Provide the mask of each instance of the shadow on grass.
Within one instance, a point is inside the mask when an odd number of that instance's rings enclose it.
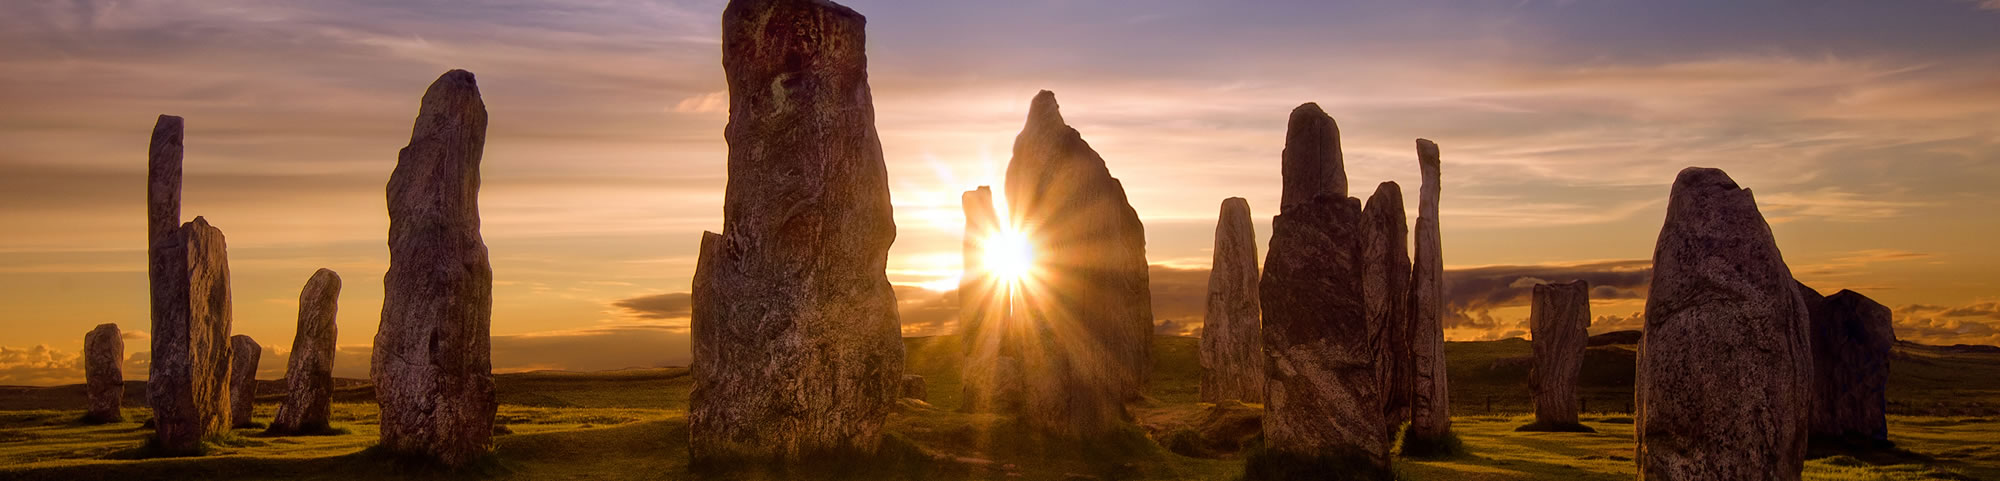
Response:
[[[1373,464],[1364,453],[1324,456],[1306,456],[1269,450],[1260,444],[1250,449],[1244,467],[1243,481],[1325,480],[1330,481],[1378,481],[1394,479],[1392,471]]]
[[[1467,454],[1464,444],[1456,433],[1448,433],[1440,437],[1417,436],[1406,429],[1402,437],[1400,454],[1404,457],[1423,459],[1438,459],[1455,457]]]
[[[1516,432],[1548,432],[1571,433],[1594,433],[1598,432],[1594,429],[1579,423],[1547,423],[1539,421],[1531,424],[1520,426],[1513,430]]]
[[[963,465],[945,462],[901,436],[890,435],[884,437],[877,452],[873,454],[846,452],[827,452],[811,455],[801,460],[786,462],[773,459],[752,459],[708,460],[690,464],[689,469],[694,479],[716,481],[808,480],[925,480],[964,476],[970,471]]]
[[[352,434],[351,429],[334,427],[329,423],[319,423],[300,427],[293,430],[285,430],[276,425],[272,425],[264,431],[254,436],[258,437],[280,437],[303,436],[335,436]]]

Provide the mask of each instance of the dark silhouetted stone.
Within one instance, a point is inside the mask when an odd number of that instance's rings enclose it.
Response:
[[[1448,381],[1443,346],[1444,291],[1438,204],[1441,191],[1441,162],[1438,145],[1426,139],[1416,139],[1422,182],[1419,195],[1419,216],[1415,226],[1411,281],[1411,330],[1409,336],[1411,368],[1410,426],[1404,437],[1406,455],[1413,440],[1421,445],[1437,445],[1451,436]]]
[[[122,371],[124,345],[121,331],[115,323],[105,323],[97,326],[86,335],[84,342],[84,363],[88,404],[84,420],[91,423],[106,423],[123,421],[121,406],[124,390]]]
[[[253,418],[254,401],[256,396],[256,373],[261,356],[261,346],[247,335],[235,335],[230,338],[230,345],[233,352],[230,373],[230,422],[233,427],[245,427],[254,425]]]
[[[1362,279],[1365,307],[1373,324],[1384,330],[1377,377],[1383,385],[1384,427],[1391,432],[1407,420],[1412,386],[1410,336],[1412,331],[1410,317],[1410,277],[1412,265],[1407,248],[1408,228],[1400,186],[1393,182],[1382,182],[1368,200],[1362,211],[1363,271]],[[1394,440],[1392,433],[1384,442]]]
[[[478,198],[487,116],[473,73],[455,69],[442,75],[425,91],[409,145],[402,150],[387,187],[390,265],[385,277],[381,324],[375,339],[370,371],[380,412],[380,446],[393,453],[430,459],[448,466],[466,466],[490,451],[496,405],[490,358],[490,329],[492,306],[492,277],[487,250],[481,237]]]
[[[300,295],[296,332],[289,356],[285,380],[286,398],[278,409],[269,429],[274,434],[324,433],[330,430],[330,413],[333,384],[332,369],[336,351],[337,332],[336,317],[338,300],[342,285],[340,277],[330,269],[319,269],[306,283]]]
[[[902,398],[921,400],[927,400],[927,390],[925,378],[920,375],[910,374],[906,374],[901,377],[900,392]]]
[[[1153,328],[1144,229],[1118,180],[1111,175],[1103,159],[1064,120],[1053,92],[1042,91],[1032,100],[1024,128],[1015,140],[1004,188],[1012,224],[1023,228],[1034,255],[1035,288],[1022,291],[1021,311],[1015,316],[1030,332],[1023,341],[1023,377],[1028,383],[1022,420],[1045,434],[1091,437],[1112,431],[1128,417],[1123,402],[1137,399],[1151,369],[1150,350]]]
[[[1348,186],[1337,123],[1315,103],[1305,103],[1294,109],[1289,117],[1285,148],[1282,153],[1282,176],[1284,180],[1281,199],[1281,207],[1304,202],[1318,195],[1327,195],[1337,199],[1348,197]]]
[[[1809,287],[1799,283],[1798,288],[1808,308],[1814,364],[1813,379],[1813,407],[1809,415],[1810,434],[1815,437],[1836,439],[1851,445],[1856,441],[1888,442],[1885,412],[1890,359],[1896,339],[1893,329],[1893,314],[1890,309],[1856,292],[1843,290],[1825,298]]]
[[[1697,480],[1798,480],[1803,468],[1811,393],[1812,352],[1808,337],[1808,313],[1774,239],[1749,190],[1741,188],[1719,169],[1689,168],[1681,171],[1673,185],[1665,221],[1657,242],[1637,369],[1635,396],[1640,479]]]
[[[1579,424],[1580,398],[1577,388],[1589,336],[1587,331],[1591,318],[1589,304],[1589,285],[1585,280],[1559,284],[1537,284],[1533,286],[1530,321],[1534,363],[1528,380],[1534,397],[1536,422],[1522,429],[1532,431],[1584,431],[1590,429]]]
[[[898,404],[904,355],[896,299],[885,275],[886,256],[896,235],[884,160],[876,129],[866,70],[864,16],[824,0],[732,0],[724,10],[722,60],[730,99],[728,173],[721,234],[704,233],[693,285],[692,323],[694,388],[689,416],[690,452],[697,463],[721,462],[731,458],[796,460],[824,452],[873,453],[878,447],[885,418]]]
[[[1386,330],[1368,315],[1364,291],[1364,231],[1360,200],[1324,190],[1326,179],[1315,166],[1295,165],[1290,154],[1300,146],[1290,144],[1304,138],[1308,147],[1318,138],[1288,136],[1286,164],[1285,199],[1303,199],[1283,204],[1272,224],[1272,234],[1259,289],[1263,314],[1263,350],[1266,357],[1266,413],[1263,423],[1266,449],[1275,457],[1346,460],[1359,478],[1388,478],[1388,431],[1384,424],[1382,386],[1377,371]],[[1307,172],[1303,183],[1294,170]],[[1317,160],[1330,163],[1338,154]]]
[[[1256,238],[1247,199],[1232,197],[1222,201],[1214,239],[1212,265],[1207,287],[1206,310],[1201,336],[1200,362],[1204,369],[1200,390],[1201,400],[1205,402],[1232,400],[1254,403],[1263,403],[1264,379],[1260,307],[1258,293],[1259,271]]]
[[[962,195],[962,207],[966,221],[963,237],[963,271],[959,289],[959,334],[965,359],[961,371],[962,392],[960,410],[967,412],[990,412],[999,410],[1003,405],[1018,409],[1019,399],[998,400],[994,395],[1002,389],[998,384],[996,364],[1002,356],[1010,357],[1018,367],[1018,342],[1006,321],[1010,293],[1007,286],[984,266],[988,242],[1002,230],[990,186],[981,186]],[[1020,385],[1005,387],[1008,392],[1020,393]],[[1009,381],[1018,384],[1019,378]]]

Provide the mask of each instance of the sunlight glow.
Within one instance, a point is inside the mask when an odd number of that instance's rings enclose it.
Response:
[[[1033,268],[1033,253],[1031,245],[1024,234],[1013,230],[1003,230],[992,235],[985,244],[984,265],[997,281],[1007,285],[1015,285],[1028,278]]]

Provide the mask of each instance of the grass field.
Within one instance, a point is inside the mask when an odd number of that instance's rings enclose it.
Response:
[[[957,414],[957,342],[949,338],[908,339],[910,370],[927,377],[930,403],[907,401],[890,420],[883,454],[870,460],[834,459],[808,468],[691,472],[687,460],[685,409],[691,384],[685,369],[675,368],[588,373],[545,372],[498,375],[501,432],[491,461],[465,473],[444,473],[373,452],[376,410],[368,386],[353,384],[338,391],[334,425],[347,433],[327,436],[264,437],[255,429],[238,430],[217,440],[206,457],[133,460],[148,431],[139,427],[150,412],[128,402],[127,422],[92,426],[75,422],[82,411],[57,409],[82,404],[80,388],[6,388],[0,395],[0,479],[290,479],[313,480],[376,479],[1032,479],[1229,480],[1242,474],[1244,451],[1254,444],[1260,406],[1197,404],[1198,371],[1193,338],[1161,338],[1156,346],[1156,369],[1148,400],[1134,405],[1135,427],[1122,434],[1084,442],[1037,439],[1001,416]],[[1468,452],[1447,459],[1396,459],[1397,477],[1412,480],[1632,479],[1634,472],[1631,418],[1621,397],[1630,398],[1630,345],[1596,346],[1588,359],[1583,389],[1592,400],[1583,421],[1597,433],[1517,433],[1512,429],[1529,422],[1524,369],[1516,368],[1529,349],[1521,340],[1449,344],[1456,428]],[[1808,462],[1808,480],[1927,480],[2000,479],[2000,420],[1992,410],[2000,374],[2000,355],[1904,345],[1894,363],[1890,428],[1899,452],[1828,454]],[[280,398],[262,388],[256,419],[267,422]]]

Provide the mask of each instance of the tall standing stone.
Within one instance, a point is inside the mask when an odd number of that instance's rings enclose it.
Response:
[[[1810,342],[1813,353],[1813,404],[1809,416],[1811,436],[1852,444],[1856,441],[1887,443],[1887,432],[1885,412],[1890,359],[1896,339],[1893,329],[1893,314],[1890,309],[1856,292],[1845,289],[1825,298],[1804,284],[1798,284],[1798,289],[1810,313]]]
[[[370,371],[380,409],[380,445],[391,452],[430,459],[448,466],[463,466],[490,451],[496,405],[490,358],[490,329],[492,305],[492,278],[487,249],[481,237],[478,197],[487,114],[473,73],[455,69],[440,76],[424,93],[409,145],[400,151],[398,162],[387,186],[390,265],[384,277],[384,297],[380,326],[375,338]]]
[[[1024,421],[1047,434],[1088,437],[1108,432],[1128,418],[1123,402],[1138,398],[1149,374],[1153,322],[1144,229],[1119,180],[1112,177],[1102,157],[1062,117],[1054,93],[1041,90],[1031,102],[1026,123],[1014,143],[1005,185],[1013,225],[1022,227],[1034,254],[1035,286],[1021,293],[1026,325],[1035,332],[1027,336],[1022,368],[1028,381]]]
[[[876,130],[866,67],[864,16],[826,0],[732,0],[724,9],[722,59],[730,101],[728,174],[722,234],[704,233],[693,285],[692,333],[694,349],[690,452],[698,463],[745,458],[794,460],[824,451],[873,452],[879,444],[883,422],[898,398],[904,357],[896,300],[885,274],[887,253],[896,236],[884,159]]]
[[[1545,283],[1533,285],[1530,322],[1534,360],[1529,380],[1535,408],[1536,422],[1520,430],[1569,431],[1590,431],[1578,422],[1580,399],[1577,388],[1589,335],[1587,331],[1591,320],[1588,282],[1581,280],[1558,284]]]
[[[92,423],[108,423],[124,420],[121,407],[124,390],[122,371],[124,345],[121,331],[115,323],[105,323],[97,326],[86,334],[84,342],[84,363],[88,401],[85,421]]]
[[[981,186],[962,195],[962,207],[966,221],[962,246],[964,267],[959,289],[959,334],[965,359],[961,369],[962,394],[960,410],[968,412],[1018,411],[1020,386],[1018,337],[1006,321],[1013,287],[996,277],[985,265],[988,245],[1002,230],[990,186]]]
[[[332,369],[335,355],[337,335],[336,314],[341,285],[340,277],[334,271],[322,268],[315,272],[302,289],[295,337],[289,355],[285,380],[286,396],[270,425],[269,432],[276,434],[321,433],[330,430],[331,395],[333,388]]]
[[[1657,242],[1637,368],[1636,390],[1639,479],[1692,480],[1798,480],[1803,468],[1811,393],[1812,360],[1808,313],[1774,239],[1749,190],[1740,188],[1722,170],[1691,167],[1680,172],[1673,186],[1664,225]]]
[[[1201,337],[1200,362],[1204,369],[1200,391],[1201,400],[1205,402],[1236,400],[1251,403],[1263,403],[1264,383],[1260,302],[1258,295],[1259,270],[1256,238],[1247,199],[1232,196],[1222,202],[1214,239],[1211,274],[1208,280],[1205,317]]]
[[[1404,454],[1411,454],[1412,446],[1436,446],[1451,436],[1448,381],[1443,346],[1443,320],[1444,308],[1439,203],[1441,191],[1441,160],[1438,146],[1430,140],[1416,139],[1422,182],[1419,195],[1419,216],[1414,228],[1415,243],[1411,279],[1412,329],[1410,333],[1412,395],[1410,399],[1410,426],[1404,437]]]
[[[1266,410],[1263,425],[1266,447],[1275,455],[1306,459],[1341,459],[1366,478],[1385,478],[1389,476],[1388,440],[1383,413],[1382,386],[1377,372],[1385,330],[1369,317],[1363,284],[1365,236],[1360,201],[1325,188],[1326,177],[1311,165],[1294,165],[1294,158],[1287,154],[1284,199],[1299,199],[1283,204],[1272,225],[1272,234],[1259,289],[1263,314],[1263,350],[1266,357]],[[1299,134],[1299,130],[1326,127],[1317,118],[1300,118],[1299,111],[1318,109],[1310,104],[1294,111],[1286,151],[1292,152],[1313,136]],[[1294,176],[1293,172],[1308,172],[1306,182]]]
[[[233,352],[230,375],[230,421],[233,427],[245,427],[254,425],[253,420],[254,401],[256,396],[256,374],[261,356],[261,346],[247,335],[235,335],[230,338],[230,345]]]
[[[1410,307],[1409,301],[1411,264],[1407,248],[1409,231],[1400,186],[1393,182],[1382,182],[1369,199],[1362,210],[1363,234],[1363,288],[1365,307],[1372,324],[1384,329],[1382,345],[1379,351],[1378,378],[1383,384],[1384,426],[1391,433],[1407,419],[1409,398],[1411,394]],[[1385,442],[1394,440],[1391,434]]]
[[[1324,194],[1338,199],[1348,197],[1348,187],[1338,127],[1335,121],[1316,104],[1308,102],[1291,111],[1281,165],[1283,181],[1281,206],[1309,201],[1316,196]]]
[[[200,216],[184,224],[178,220],[181,182],[183,123],[179,117],[161,115],[156,124],[149,153],[148,200],[149,277],[151,292],[151,355],[147,399],[154,413],[155,443],[162,452],[179,454],[199,452],[203,439],[228,429],[229,375],[231,353],[227,341],[232,324],[226,244],[223,234]]]

